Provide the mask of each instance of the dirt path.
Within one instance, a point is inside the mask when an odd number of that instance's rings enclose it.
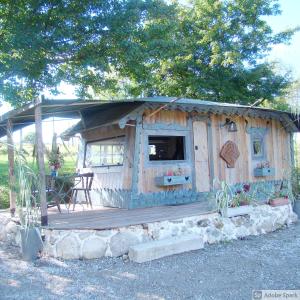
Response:
[[[35,263],[28,263],[21,260],[14,247],[7,248],[0,243],[0,299],[148,299],[223,299],[251,299],[251,293],[253,289],[300,289],[300,223],[287,228],[264,236],[252,237],[242,240],[205,247],[201,250],[174,256],[139,265],[131,262],[125,262],[120,258],[108,258],[89,261],[62,261],[54,259],[44,258],[39,260]]]

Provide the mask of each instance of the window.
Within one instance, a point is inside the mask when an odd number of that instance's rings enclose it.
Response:
[[[124,137],[116,138],[87,143],[86,147],[85,164],[86,167],[106,166],[121,165],[123,164],[124,146]]]
[[[150,161],[162,161],[181,160],[185,160],[185,136],[148,136],[149,158]]]
[[[257,159],[264,158],[264,139],[261,137],[252,137],[252,157],[253,159]]]
[[[262,145],[261,140],[256,139],[256,140],[253,141],[253,152],[254,156],[261,156],[263,154],[262,151]]]

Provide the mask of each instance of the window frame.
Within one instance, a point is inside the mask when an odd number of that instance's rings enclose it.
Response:
[[[252,160],[261,160],[265,159],[266,153],[265,134],[253,133],[252,132],[250,141],[251,145],[251,154]],[[253,145],[256,140],[260,141],[261,147],[261,154],[259,155],[255,154],[254,151],[254,145]]]
[[[85,142],[84,158],[84,162],[83,167],[86,168],[103,168],[118,167],[122,167],[124,164],[125,155],[126,147],[126,136],[124,135],[120,135],[122,136],[117,136],[106,138],[101,139],[91,140]],[[125,139],[124,140],[122,144],[124,147],[123,157],[123,161],[122,164],[111,164],[99,165],[87,166],[86,162],[87,154],[87,149],[88,145],[94,143],[107,141],[116,139],[115,140],[119,139],[121,138]],[[109,145],[117,145],[117,143],[115,144],[106,144]]]
[[[145,157],[145,167],[149,166],[164,165],[175,165],[173,164],[180,165],[190,163],[191,157],[190,150],[191,146],[190,139],[190,131],[188,130],[159,130],[159,132],[156,130],[146,130],[145,133],[144,137]],[[150,136],[170,136],[172,137],[177,136],[184,137],[184,160],[150,160],[149,137]]]

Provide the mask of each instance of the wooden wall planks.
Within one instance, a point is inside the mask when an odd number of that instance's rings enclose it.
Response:
[[[270,162],[271,167],[275,168],[275,176],[261,177],[253,177],[253,171],[259,162],[252,159],[251,150],[250,134],[246,133],[246,125],[245,118],[241,116],[233,116],[237,126],[238,132],[228,132],[227,127],[219,127],[224,124],[228,116],[220,115],[210,115],[212,134],[212,154],[214,177],[220,180],[224,180],[230,184],[242,182],[255,182],[267,180],[279,180],[285,178],[290,169],[290,137],[279,121],[254,118],[247,118],[249,128],[253,127],[268,128],[265,138],[266,152],[266,158],[263,160]],[[138,188],[138,193],[145,193],[187,188],[192,188],[192,184],[181,186],[181,185],[169,187],[159,187],[155,185],[155,177],[165,175],[167,171],[181,168],[183,173],[191,175],[195,162],[196,166],[195,173],[196,179],[196,190],[201,192],[209,190],[209,184],[208,151],[207,143],[202,142],[197,153],[190,147],[190,160],[184,163],[165,163],[157,165],[146,164],[147,146],[144,138],[147,130],[142,129],[140,149]],[[109,169],[95,168],[93,170],[96,175],[95,185],[99,188],[120,188],[131,189],[132,180],[133,160],[135,141],[135,127],[127,126],[123,130],[116,125],[111,125],[86,131],[81,135],[88,141],[113,137],[122,135],[126,135],[126,148],[123,166]],[[190,130],[188,123],[189,114],[187,112],[162,110],[149,117],[153,110],[145,110],[143,117],[143,124],[172,124],[179,125],[187,130]],[[240,151],[240,156],[236,163],[235,168],[228,168],[226,164],[219,156],[220,150],[224,143],[229,140],[235,141]],[[192,134],[195,140],[207,141],[207,131],[206,120],[202,121],[194,121],[194,127],[195,131]],[[198,114],[193,112],[194,116]]]

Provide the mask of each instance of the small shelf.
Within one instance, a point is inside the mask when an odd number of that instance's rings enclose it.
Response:
[[[275,172],[275,169],[273,168],[255,168],[254,171],[254,175],[255,177],[259,177],[274,176]]]
[[[182,175],[180,176],[165,176],[157,177],[155,178],[155,182],[157,186],[164,186],[179,185],[191,183],[191,176],[189,175]]]

